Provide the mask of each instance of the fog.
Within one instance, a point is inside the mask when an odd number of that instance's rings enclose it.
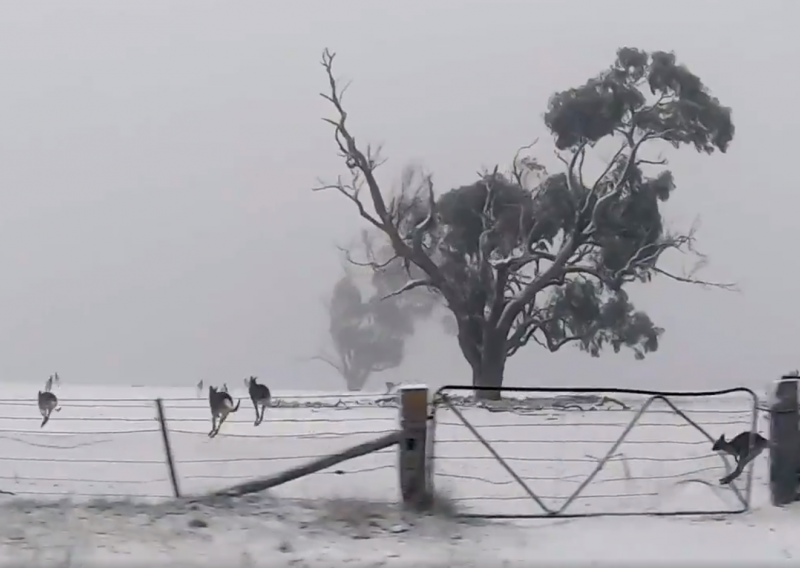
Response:
[[[353,81],[346,100],[357,140],[384,144],[383,182],[388,189],[408,162],[419,162],[434,173],[438,190],[474,181],[477,169],[510,162],[517,147],[538,137],[541,157],[552,160],[552,141],[540,120],[550,93],[581,83],[611,63],[619,46],[672,50],[733,110],[737,134],[729,153],[707,157],[688,150],[668,155],[679,186],[668,208],[669,223],[684,228],[700,215],[699,245],[712,258],[704,278],[737,282],[742,292],[709,291],[661,280],[636,292],[636,301],[666,330],[659,352],[637,362],[629,351],[594,359],[570,347],[554,355],[531,346],[511,359],[507,384],[544,385],[581,384],[675,388],[765,384],[800,365],[800,305],[797,301],[796,211],[799,199],[793,174],[800,115],[793,113],[800,76],[794,70],[800,49],[795,23],[800,7],[789,0],[754,3],[706,2],[491,2],[243,1],[20,2],[4,2],[0,13],[0,380],[40,383],[56,370],[69,383],[194,385],[198,380],[235,383],[251,373],[275,389],[340,389],[343,383],[328,366],[304,360],[325,345],[327,321],[322,300],[342,271],[335,244],[346,244],[361,227],[352,205],[334,193],[311,193],[318,177],[333,178],[345,169],[336,156],[331,129],[319,119],[330,112],[318,94],[327,86],[319,55],[326,46],[337,52],[338,74]],[[413,338],[403,367],[372,378],[372,387],[397,379],[435,384],[467,382],[470,373],[453,340],[431,324]]]

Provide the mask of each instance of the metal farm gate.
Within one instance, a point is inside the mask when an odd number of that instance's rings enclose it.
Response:
[[[640,515],[701,515],[743,513],[749,510],[753,476],[753,463],[740,476],[740,482],[721,487],[717,478],[706,480],[696,477],[704,472],[719,471],[720,462],[726,474],[732,470],[730,457],[710,451],[719,433],[713,437],[703,426],[728,427],[723,433],[734,435],[742,431],[757,431],[759,399],[752,390],[742,387],[715,391],[671,392],[613,388],[556,388],[522,387],[485,388],[448,384],[435,393],[430,419],[429,455],[432,484],[441,477],[453,477],[455,488],[470,485],[509,486],[521,494],[517,497],[480,495],[463,499],[449,497],[456,501],[480,500],[501,503],[521,500],[525,509],[535,504],[535,510],[509,511],[509,505],[494,505],[490,511],[466,512],[457,507],[459,517],[486,518],[563,518]],[[665,482],[649,492],[635,492],[631,487],[677,477],[682,480],[666,484],[669,491],[681,484],[695,482],[706,486],[703,492],[733,503],[726,510],[714,505],[675,506],[674,510],[655,510],[641,506],[641,497],[631,509],[624,504],[642,494],[652,500],[673,501],[663,495]],[[582,452],[588,443],[602,446],[598,456],[549,457],[541,450],[530,450],[525,457],[505,458],[498,449],[503,443],[515,450],[533,444],[554,448],[557,453],[572,448]],[[666,445],[681,447],[668,457],[626,457],[619,450],[625,443],[654,451]],[[714,465],[675,475],[666,475],[668,468],[692,461],[713,461]],[[585,493],[592,484],[623,485],[618,494],[590,496]],[[504,481],[478,476],[478,458],[493,466]],[[628,462],[639,460],[655,471],[654,475],[638,477],[631,474]],[[471,395],[478,390],[501,391],[502,401],[478,402]],[[649,433],[668,431],[673,435],[669,440],[633,440],[632,432]],[[603,474],[613,462],[622,462],[626,477],[602,480]],[[559,497],[545,498],[537,486],[561,487],[570,483],[574,484]],[[515,431],[522,436],[514,440],[493,440],[484,435],[491,428],[494,432]],[[573,431],[590,440],[559,440],[551,434],[560,430]],[[460,457],[448,455],[444,446],[462,448],[470,444],[474,455]],[[463,439],[442,439],[441,433],[445,425],[452,431],[462,431],[468,435]],[[592,510],[592,503],[614,503],[622,510]],[[723,398],[738,395],[740,400],[735,409],[719,404]],[[614,426],[618,427],[613,436],[603,441],[591,437]],[[701,424],[689,414],[713,416]],[[526,424],[512,423],[513,417],[533,419]],[[698,403],[718,405],[710,409],[696,408]],[[698,505],[698,495],[688,497],[690,505]],[[578,463],[585,464],[586,471],[574,473]],[[561,421],[567,417],[581,418],[570,423]],[[684,447],[697,446],[694,456]],[[533,468],[527,477],[521,469]],[[724,418],[735,414],[738,422]],[[582,500],[584,510],[578,510],[577,503]],[[679,430],[683,439],[673,439]],[[455,462],[455,470],[444,467]],[[687,431],[696,440],[687,440]],[[560,501],[554,505],[547,502],[553,499]],[[480,451],[486,454],[482,457],[474,456]],[[541,473],[549,468],[549,477]],[[657,421],[646,422],[646,416]]]

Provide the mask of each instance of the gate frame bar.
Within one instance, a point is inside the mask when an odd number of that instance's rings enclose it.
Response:
[[[658,400],[665,402],[675,414],[681,417],[712,443],[716,440],[704,429],[673,403],[669,398],[706,398],[742,392],[753,399],[750,432],[757,432],[760,403],[757,393],[746,387],[737,387],[719,390],[703,391],[662,391],[608,387],[483,387],[468,385],[444,385],[435,392],[430,410],[431,431],[435,431],[437,409],[443,404],[452,410],[479,442],[483,444],[500,464],[537,504],[543,509],[543,513],[529,514],[456,513],[459,518],[497,519],[574,518],[636,516],[685,516],[741,514],[750,511],[754,464],[749,465],[745,478],[744,495],[733,483],[729,486],[742,505],[738,510],[687,510],[645,512],[609,512],[569,513],[565,511],[568,507],[603,469],[627,436],[652,403]],[[649,397],[639,409],[607,453],[598,463],[595,469],[565,501],[557,510],[550,510],[533,491],[494,449],[491,445],[450,401],[447,396],[446,391],[491,391],[523,393],[604,394],[630,394]],[[432,471],[436,464],[435,453],[436,435],[429,438],[431,458],[429,463]],[[718,453],[728,473],[732,470],[727,456]],[[693,480],[703,483],[709,483],[699,480]],[[431,471],[432,478],[436,472]]]

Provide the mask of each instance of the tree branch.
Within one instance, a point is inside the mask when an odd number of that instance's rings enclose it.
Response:
[[[431,281],[426,278],[422,279],[417,279],[411,280],[397,290],[390,293],[382,297],[381,300],[385,300],[392,297],[400,295],[416,288],[425,287],[432,287]]]
[[[512,161],[511,174],[512,177],[519,187],[526,187],[525,179],[527,173],[534,173],[546,175],[547,171],[545,167],[539,163],[535,159],[528,156],[522,156],[522,153],[527,151],[534,147],[538,142],[538,138],[531,143],[520,147],[516,152]]]
[[[724,283],[708,281],[691,277],[680,276],[658,267],[653,267],[652,270],[661,275],[678,282],[692,284],[708,288],[716,288],[734,292],[739,291],[738,285],[734,283]]]
[[[372,251],[365,251],[369,260],[363,262],[354,260],[351,252],[349,249],[337,245],[336,247],[344,256],[346,261],[352,265],[364,268],[370,268],[374,271],[380,271],[386,269],[393,262],[399,258],[398,255],[394,254],[387,260],[384,262],[379,262],[374,259],[374,255]]]
[[[355,204],[361,217],[379,229],[384,230],[384,225],[367,211],[358,196],[360,189],[356,175],[354,175],[354,181],[350,184],[344,184],[341,180],[340,176],[335,184],[325,184],[312,188],[312,191],[321,191],[333,189],[339,192]]]
[[[531,306],[529,314],[521,314],[521,321],[518,322],[511,333],[508,337],[506,343],[506,353],[507,357],[511,357],[521,348],[527,344],[536,326],[540,322],[539,317],[539,311]]]
[[[693,284],[704,287],[722,289],[730,291],[738,291],[737,285],[733,283],[725,283],[713,282],[695,278],[693,275],[706,264],[706,257],[694,248],[696,228],[692,227],[688,234],[663,238],[657,242],[643,245],[634,253],[624,267],[616,272],[613,279],[621,282],[641,278],[641,273],[651,271],[679,282]],[[690,252],[700,259],[687,276],[680,276],[656,265],[663,253],[669,250],[676,250],[680,252]]]
[[[536,327],[530,337],[533,341],[541,346],[546,348],[551,352],[555,352],[567,344],[583,340],[582,336],[567,336],[559,340],[555,340],[547,333],[545,328]],[[538,339],[535,335],[535,331],[541,331],[545,341]]]
[[[579,243],[576,235],[570,235],[565,240],[559,252],[554,258],[549,267],[538,277],[529,284],[512,300],[507,303],[498,322],[498,327],[506,330],[510,329],[513,321],[522,310],[525,305],[533,301],[537,294],[543,289],[555,281],[576,249]]]
[[[417,227],[420,238],[409,245],[400,234],[397,225],[393,222],[374,172],[377,162],[371,159],[361,151],[347,125],[347,113],[341,103],[342,93],[333,74],[333,62],[336,55],[326,48],[323,53],[321,63],[327,75],[329,86],[329,92],[320,95],[333,106],[338,116],[338,119],[323,119],[335,128],[334,137],[348,168],[352,170],[358,170],[364,178],[377,218],[369,221],[387,235],[395,252],[408,263],[413,262],[429,277],[431,286],[439,290],[449,303],[461,305],[462,301],[450,286],[439,268],[423,250],[421,238],[422,229],[428,229],[436,219],[435,210],[431,207],[428,217]],[[431,206],[435,203],[432,184],[428,183],[428,196]]]
[[[566,335],[562,338],[557,340],[553,339],[547,331],[548,326],[559,320],[555,318],[540,319],[541,312],[536,309],[535,314],[524,318],[517,326],[507,341],[507,356],[510,357],[532,340],[536,343],[552,352],[556,352],[562,347],[567,344],[582,340],[584,336],[572,335]],[[544,338],[544,342],[535,336],[537,332],[541,332]]]
[[[493,264],[491,256],[495,248],[491,241],[492,236],[496,236],[498,221],[495,215],[495,192],[494,183],[497,177],[499,168],[496,166],[491,174],[484,177],[484,185],[486,189],[486,196],[482,213],[483,231],[479,238],[479,273],[482,285],[484,289],[489,310],[488,321],[488,326],[494,326],[501,315],[505,300],[505,292],[508,276],[508,268],[500,264]]]
[[[345,376],[345,370],[339,365],[333,361],[327,356],[323,354],[312,356],[307,359],[309,361],[321,361],[335,369],[340,375]]]

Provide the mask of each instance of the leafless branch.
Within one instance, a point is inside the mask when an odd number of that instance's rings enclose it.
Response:
[[[636,166],[643,165],[657,165],[662,166],[667,164],[668,162],[666,159],[662,158],[663,159],[653,160],[641,159],[637,160],[635,164]]]
[[[536,343],[546,348],[551,352],[556,352],[564,346],[568,344],[583,340],[582,336],[571,335],[557,340],[552,338],[547,332],[546,328],[542,327],[536,327],[530,337]],[[542,334],[543,340],[536,337],[536,332],[540,332]]]
[[[323,119],[334,127],[334,138],[347,167],[352,171],[358,171],[366,185],[376,216],[369,215],[352,192],[343,191],[336,185],[332,186],[347,195],[355,203],[361,216],[386,234],[395,252],[404,259],[407,266],[411,263],[416,264],[428,277],[431,286],[439,290],[451,305],[461,304],[462,300],[451,288],[437,265],[425,252],[422,246],[422,235],[435,221],[433,186],[429,179],[426,187],[430,206],[428,217],[418,225],[410,243],[406,241],[393,220],[374,173],[375,169],[381,162],[361,151],[347,125],[347,113],[341,103],[341,91],[333,74],[334,53],[327,49],[323,53],[321,63],[328,77],[329,91],[320,95],[333,106],[337,114],[337,119]]]
[[[536,343],[552,352],[557,351],[565,345],[582,340],[583,336],[573,335],[566,335],[559,339],[553,338],[548,331],[550,325],[557,324],[561,325],[563,331],[563,322],[554,317],[545,317],[542,310],[533,308],[521,319],[508,339],[507,344],[507,356],[511,356],[531,341]],[[541,333],[541,338],[536,336]]]
[[[546,175],[547,171],[545,167],[533,158],[528,156],[522,156],[523,153],[528,151],[534,147],[538,142],[538,138],[529,144],[520,147],[516,152],[513,159],[511,169],[511,176],[519,187],[526,187],[526,174],[533,172]]]
[[[338,178],[336,183],[330,184],[321,183],[319,186],[312,188],[312,191],[336,190],[356,205],[358,211],[360,216],[376,227],[382,230],[384,226],[382,222],[377,219],[368,212],[359,198],[360,186],[356,175],[354,175],[354,181],[350,184],[346,184],[342,182],[341,177]]]
[[[527,344],[532,335],[532,331],[541,323],[540,314],[541,311],[530,305],[525,313],[521,314],[518,322],[511,333],[508,337],[506,343],[506,352],[508,357],[512,356],[521,348]]]
[[[735,283],[727,283],[708,281],[688,276],[680,276],[658,267],[653,267],[652,270],[657,273],[668,278],[678,282],[692,284],[707,288],[712,288],[721,289],[729,291],[740,291],[738,287]]]
[[[322,354],[313,356],[307,358],[307,361],[320,361],[332,367],[339,373],[343,376],[345,374],[344,369],[325,354]]]
[[[624,267],[615,274],[614,278],[624,282],[637,278],[641,273],[650,271],[682,283],[694,284],[702,287],[722,289],[730,291],[738,291],[738,286],[733,283],[714,282],[696,278],[694,275],[707,264],[707,257],[695,248],[695,234],[697,227],[693,226],[686,234],[672,235],[665,236],[653,243],[644,244],[631,257]],[[677,275],[657,265],[658,261],[663,254],[670,250],[690,253],[699,260],[685,276]]]
[[[393,227],[388,225],[388,214],[382,194],[373,173],[377,164],[361,151],[357,145],[355,139],[349,131],[347,125],[347,113],[341,103],[341,92],[333,73],[333,64],[336,54],[326,49],[323,54],[321,63],[327,74],[329,85],[329,93],[321,93],[322,97],[333,105],[339,118],[335,120],[326,118],[323,120],[335,127],[334,136],[343,158],[345,158],[347,167],[352,170],[359,170],[367,183],[376,213],[381,222],[379,226],[388,233],[393,232]]]
[[[346,262],[352,265],[365,268],[369,268],[375,271],[379,271],[385,269],[393,262],[398,259],[398,255],[392,255],[389,259],[384,262],[376,262],[368,251],[367,255],[370,260],[364,261],[358,261],[353,259],[351,251],[349,249],[337,245],[337,249],[344,255]]]
[[[411,290],[422,287],[432,287],[430,280],[426,278],[422,279],[416,279],[408,281],[407,283],[397,290],[390,293],[382,297],[381,300],[383,300],[400,295]]]

